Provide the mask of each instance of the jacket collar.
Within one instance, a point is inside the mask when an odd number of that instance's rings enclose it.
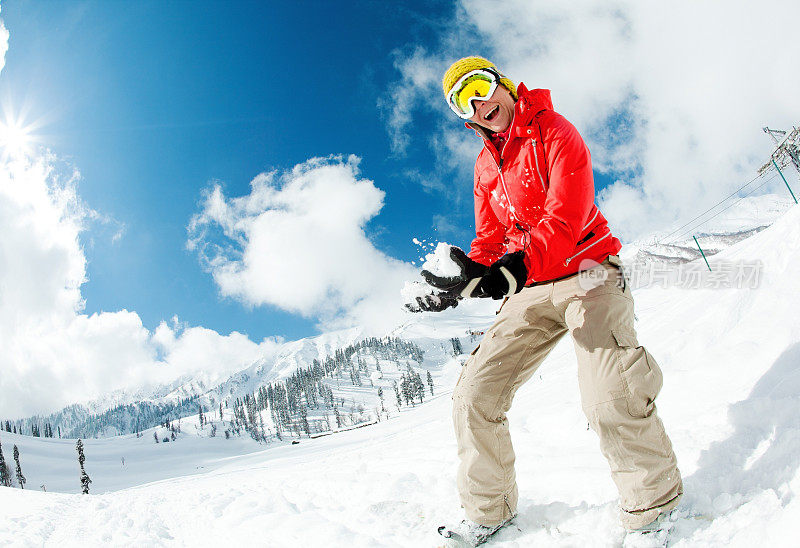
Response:
[[[535,116],[539,113],[545,110],[553,110],[550,90],[544,89],[538,89],[528,90],[524,83],[520,83],[517,88],[518,98],[515,107],[515,112],[509,139],[527,135],[527,129],[531,124]],[[471,128],[486,141],[491,145],[490,133],[482,126],[473,122],[465,122],[466,127]]]

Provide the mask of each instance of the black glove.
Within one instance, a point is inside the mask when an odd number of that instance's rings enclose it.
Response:
[[[478,290],[496,300],[512,295],[521,291],[527,280],[527,269],[524,263],[524,251],[518,251],[507,254],[489,266],[479,285]]]
[[[415,303],[406,303],[405,306],[410,312],[440,312],[448,308],[457,306],[460,297],[446,292],[428,294],[420,297],[416,297]]]
[[[437,276],[426,270],[422,270],[421,274],[429,285],[442,290],[452,296],[468,298],[469,297],[486,297],[478,289],[479,282],[487,270],[487,267],[471,259],[459,247],[451,247],[450,252],[450,256],[453,261],[459,265],[461,271],[459,275],[451,277],[443,277]]]

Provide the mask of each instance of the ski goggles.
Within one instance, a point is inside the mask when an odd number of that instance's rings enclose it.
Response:
[[[452,111],[462,119],[470,119],[475,113],[474,101],[485,101],[491,97],[498,85],[501,75],[492,68],[483,68],[468,72],[457,81],[447,96],[447,101]]]

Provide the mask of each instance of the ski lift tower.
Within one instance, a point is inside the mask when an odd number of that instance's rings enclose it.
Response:
[[[780,169],[792,165],[800,175],[800,128],[793,127],[791,131],[778,130],[765,127],[763,129],[773,140],[776,146],[770,156],[770,160],[758,170],[759,176],[772,167],[776,169],[781,176],[797,204],[797,200],[782,172]]]

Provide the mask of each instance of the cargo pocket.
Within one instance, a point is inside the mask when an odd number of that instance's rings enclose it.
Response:
[[[653,356],[642,346],[638,346],[638,342],[634,333],[626,329],[611,330],[618,346],[618,366],[623,382],[628,410],[629,414],[633,417],[643,418],[650,416],[654,408],[654,401],[662,386],[663,378],[661,370]]]

